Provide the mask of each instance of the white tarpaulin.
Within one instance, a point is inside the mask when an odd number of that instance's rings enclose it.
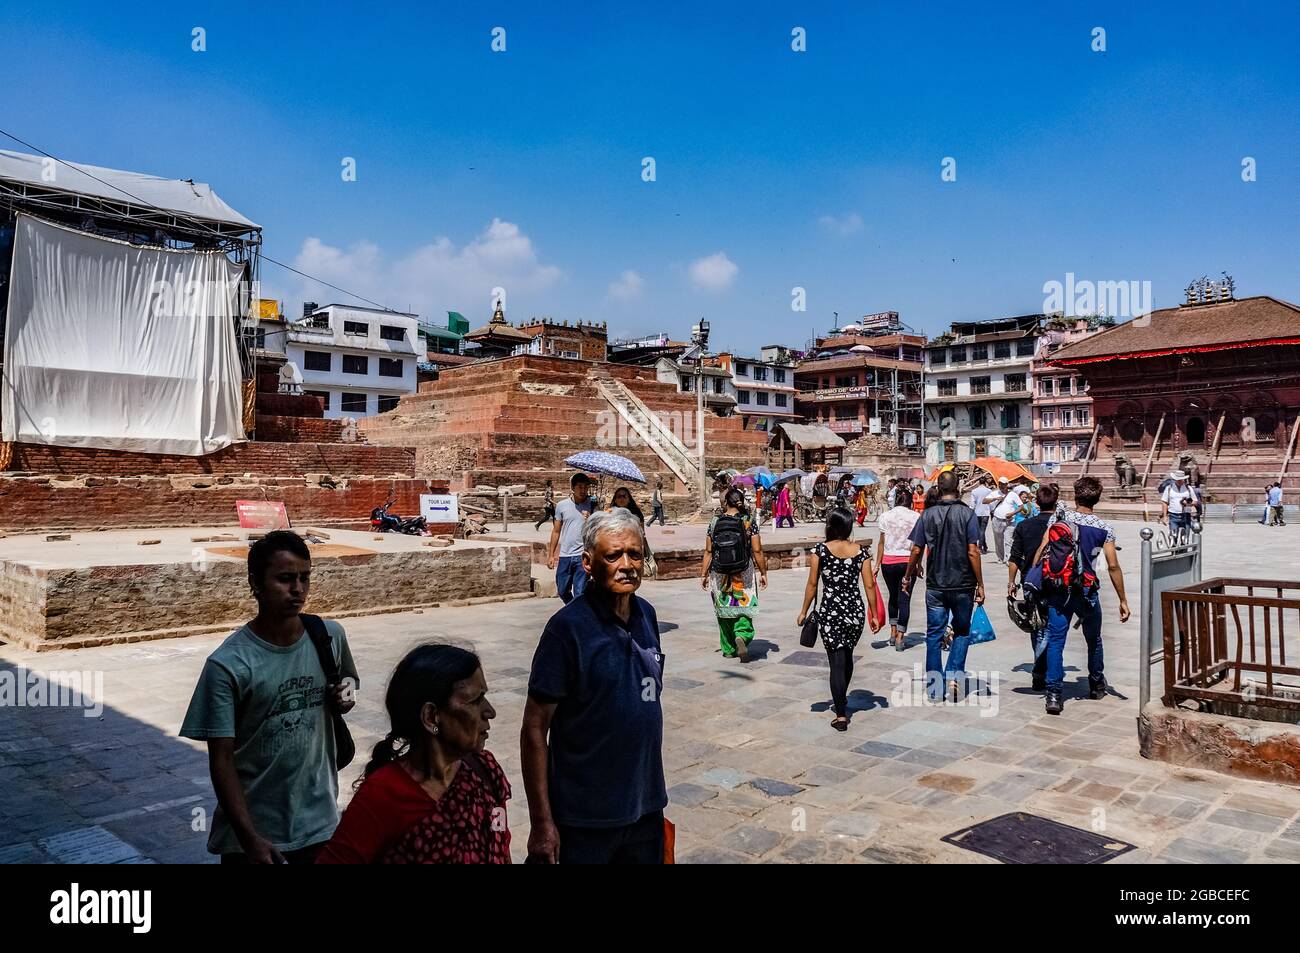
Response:
[[[17,221],[9,295],[0,410],[4,441],[199,456],[243,439],[241,377],[235,333],[241,267],[218,252],[187,252],[141,247],[94,236],[20,215]]]

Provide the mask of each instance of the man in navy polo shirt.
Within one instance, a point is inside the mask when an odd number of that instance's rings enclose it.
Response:
[[[528,849],[530,861],[548,863],[662,863],[664,815],[667,799],[662,760],[663,721],[660,700],[664,665],[655,610],[635,593],[641,582],[645,541],[639,520],[627,510],[616,508],[589,516],[583,528],[583,566],[590,578],[586,590],[548,620],[534,655],[521,734],[522,767],[531,821]]]

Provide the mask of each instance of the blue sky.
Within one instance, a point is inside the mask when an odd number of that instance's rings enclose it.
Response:
[[[833,320],[893,308],[913,327],[935,334],[949,322],[1039,311],[1047,280],[1151,281],[1155,307],[1177,304],[1190,279],[1228,270],[1242,295],[1265,293],[1300,303],[1295,224],[1300,206],[1300,4],[1092,3],[922,3],[494,4],[424,4],[409,13],[356,4],[7,5],[0,13],[0,84],[8,90],[0,126],[65,159],[210,182],[229,203],[264,226],[267,254],[388,305],[441,319],[447,309],[486,321],[493,286],[506,287],[508,315],[609,321],[611,337],[665,331],[680,337],[700,315],[713,322],[715,345],[749,352],[770,341],[798,346]],[[263,286],[294,310],[306,294],[322,302],[342,298],[266,264]],[[792,288],[806,288],[806,312],[791,311]],[[792,28],[806,29],[807,52],[791,50]],[[1243,157],[1256,159],[1257,181],[1242,182]],[[940,181],[943,158],[956,159],[956,181]],[[506,52],[492,52],[492,28],[505,28]],[[655,158],[656,182],[642,181],[642,157]],[[192,51],[192,28],[206,30],[206,52]],[[356,159],[356,181],[342,181],[343,158]],[[1092,51],[1094,27],[1105,28],[1106,52]]]

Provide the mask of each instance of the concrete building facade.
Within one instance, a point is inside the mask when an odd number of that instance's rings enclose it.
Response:
[[[1023,316],[952,324],[950,330],[931,341],[926,350],[925,406],[926,460],[928,465],[993,457],[1022,462],[1034,461],[1032,402],[1032,363],[1036,356],[1043,315]]]
[[[719,353],[717,363],[731,375],[730,388],[735,397],[735,412],[742,416],[744,428],[772,432],[779,423],[798,420],[795,404],[794,362],[793,351],[777,345],[771,345],[761,349],[759,358],[744,357],[728,352]]]
[[[1052,317],[1045,325],[1032,366],[1034,463],[1062,463],[1082,458],[1092,441],[1095,425],[1092,412],[1092,398],[1088,395],[1086,378],[1079,370],[1060,368],[1050,363],[1052,357],[1059,349],[1100,332],[1105,327],[1095,319]]]
[[[417,315],[376,309],[330,304],[316,309],[286,330],[285,357],[302,371],[304,393],[322,398],[325,419],[366,417],[393,409],[402,395],[417,391],[417,362],[425,357],[423,344],[417,341]]]

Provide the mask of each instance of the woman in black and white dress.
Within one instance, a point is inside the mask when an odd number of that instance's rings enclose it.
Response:
[[[860,544],[852,541],[854,518],[851,510],[839,506],[829,513],[826,524],[826,541],[813,548],[804,601],[796,624],[802,626],[816,597],[819,580],[822,588],[822,597],[818,609],[818,631],[828,655],[834,718],[831,726],[841,732],[848,728],[847,693],[853,670],[853,652],[861,636],[869,614],[872,630],[878,629],[883,621],[875,617],[877,597],[874,567],[866,549]],[[862,593],[864,588],[867,596],[864,604]]]

